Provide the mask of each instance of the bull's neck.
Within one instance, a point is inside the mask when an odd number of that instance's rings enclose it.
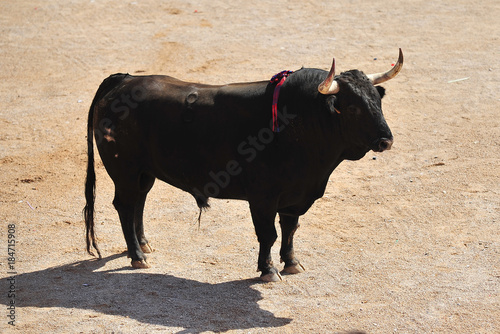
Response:
[[[298,151],[304,150],[307,157],[306,163],[310,163],[318,173],[319,178],[328,177],[330,173],[334,170],[343,159],[342,156],[345,149],[338,122],[334,121],[335,115],[331,115],[328,111],[312,107],[306,104],[297,107],[297,105],[292,103],[289,108],[284,108],[288,116],[291,121],[283,131],[282,135],[286,137],[291,145],[295,146]]]

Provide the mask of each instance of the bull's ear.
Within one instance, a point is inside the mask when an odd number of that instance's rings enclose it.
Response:
[[[332,114],[336,113],[336,106],[335,108],[336,96],[334,95],[327,95],[326,98],[326,104],[328,109]]]
[[[383,98],[385,95],[385,88],[380,86],[376,86],[376,88],[380,96],[380,98]]]

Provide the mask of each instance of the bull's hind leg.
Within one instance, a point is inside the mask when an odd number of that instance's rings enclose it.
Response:
[[[134,223],[135,231],[141,250],[145,253],[152,253],[153,250],[145,236],[144,230],[143,219],[143,212],[147,194],[141,194],[139,199],[135,206],[134,215]]]
[[[293,240],[294,234],[298,227],[299,227],[298,216],[291,216],[280,214],[280,222],[282,233],[282,242],[280,252],[281,262],[285,262],[285,266],[283,271],[284,273],[293,274],[299,273],[304,271],[304,268],[297,259],[294,254]]]
[[[128,255],[132,260],[132,266],[135,268],[146,268],[150,267],[146,261],[146,257],[140,247],[139,240],[138,240],[134,224],[135,209],[138,199],[138,193],[133,194],[129,191],[115,189],[115,196],[113,203],[119,215],[120,220],[123,232],[127,245]]]
[[[140,190],[138,201],[136,202],[134,214],[134,222],[135,230],[139,243],[141,250],[145,253],[152,253],[153,250],[145,236],[144,232],[143,215],[144,208],[147,195],[149,191],[152,187],[156,178],[147,174],[143,173],[140,178],[139,184]]]
[[[146,182],[135,183],[128,187],[121,186],[115,188],[115,196],[113,203],[119,215],[122,228],[127,245],[128,254],[132,261],[133,268],[149,268],[150,266],[147,262],[142,246],[146,244],[150,248],[144,236],[144,232],[142,216],[147,193],[151,188],[154,182],[154,178],[148,177]],[[142,175],[140,180],[143,180]]]

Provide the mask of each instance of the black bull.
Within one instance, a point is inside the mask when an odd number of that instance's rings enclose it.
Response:
[[[359,160],[370,150],[380,152],[391,148],[393,137],[380,109],[385,90],[374,85],[394,77],[401,68],[403,60],[401,51],[396,67],[387,72],[368,76],[357,70],[348,71],[336,76],[333,64],[330,73],[316,69],[301,69],[290,75],[282,85],[277,106],[279,133],[272,130],[271,111],[276,84],[267,81],[213,86],[185,82],[166,76],[131,76],[127,74],[116,74],[105,79],[99,88],[90,108],[88,122],[88,162],[85,192],[87,202],[84,212],[86,225],[87,251],[92,255],[91,246],[100,254],[95,240],[94,223],[95,177],[93,143],[94,135],[102,161],[115,186],[114,206],[118,212],[133,268],[149,268],[145,254],[152,251],[144,235],[143,212],[146,196],[157,178],[193,195],[200,209],[208,206],[208,197],[247,200],[259,243],[258,269],[263,280],[280,280],[278,270],[273,266],[270,250],[277,237],[274,217],[279,214],[282,236],[280,255],[287,273],[296,273],[304,270],[294,254],[293,235],[299,225],[298,220],[324,192],[330,175],[343,160]]]

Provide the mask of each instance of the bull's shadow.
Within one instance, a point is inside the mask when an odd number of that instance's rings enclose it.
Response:
[[[248,329],[258,327],[279,327],[290,323],[292,319],[275,317],[272,313],[261,309],[257,303],[262,298],[260,292],[251,287],[258,282],[254,280],[243,280],[214,284],[210,284],[163,274],[150,274],[133,270],[97,271],[108,262],[125,254],[119,254],[102,259],[87,260],[34,272],[18,275],[16,279],[16,284],[18,288],[17,303],[19,307],[29,306],[42,308],[49,307],[77,308],[97,311],[101,313],[129,317],[144,323],[184,328],[183,333],[199,333],[205,331],[222,332],[235,329]]]

